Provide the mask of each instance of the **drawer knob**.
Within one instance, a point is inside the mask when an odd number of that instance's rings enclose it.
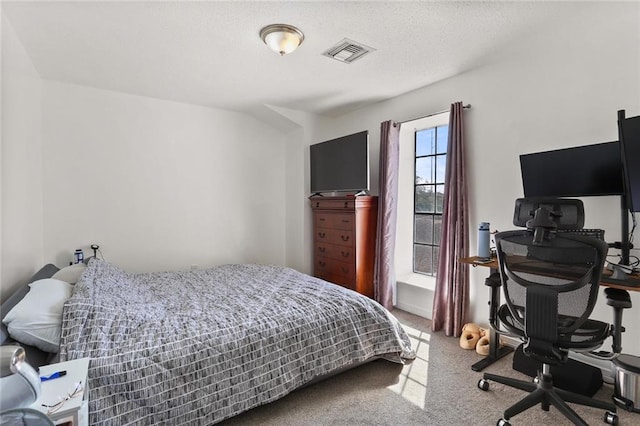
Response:
[[[342,256],[346,258],[349,257],[350,253],[349,252],[341,251]]]
[[[324,238],[326,235],[326,233],[324,232],[318,232],[318,236],[321,238]]]
[[[343,219],[342,222],[345,223],[350,223],[350,220],[347,219]]]
[[[343,273],[347,274],[349,271],[347,267],[343,267],[341,268],[343,272]]]
[[[324,253],[326,250],[326,248],[324,247],[320,247],[318,248],[321,253]]]
[[[316,202],[316,207],[317,209],[320,205],[320,203],[318,202]]]
[[[341,235],[341,237],[342,241],[346,242],[349,241],[350,237],[348,235],[344,236],[346,235]]]
[[[344,208],[348,208],[348,203],[346,200],[344,203]]]
[[[326,220],[324,219],[326,218],[322,217],[318,219],[320,220],[319,221],[323,222]]]
[[[319,261],[319,265],[322,267],[325,267],[326,266],[326,262],[322,261]]]

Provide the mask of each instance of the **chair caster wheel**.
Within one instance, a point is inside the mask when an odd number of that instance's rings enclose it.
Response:
[[[477,384],[478,388],[484,391],[488,391],[489,389],[489,383],[488,381],[484,379],[480,379]]]
[[[511,426],[511,425],[507,420],[503,419],[499,419],[496,425],[497,426]]]
[[[613,426],[617,426],[618,425],[618,421],[619,419],[617,414],[609,411],[607,411],[604,416],[604,422],[608,424]]]

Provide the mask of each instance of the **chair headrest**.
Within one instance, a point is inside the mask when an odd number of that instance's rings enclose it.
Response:
[[[562,212],[554,211],[550,211],[544,207],[538,207],[534,213],[534,218],[527,221],[526,224],[527,229],[534,232],[534,237],[533,244],[540,244],[545,240],[552,238],[555,232],[558,227],[557,222],[560,217],[562,217]]]
[[[516,200],[514,212],[513,225],[520,227],[528,227],[528,222],[535,219],[535,213],[540,208],[544,208],[553,215],[552,218],[556,225],[557,229],[581,229],[584,225],[584,206],[581,200],[577,199],[571,199],[544,197],[545,198],[520,198]]]

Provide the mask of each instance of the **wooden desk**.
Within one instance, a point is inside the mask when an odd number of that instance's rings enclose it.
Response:
[[[480,371],[514,350],[509,347],[500,347],[499,337],[497,332],[491,325],[490,330],[490,354],[480,361],[471,366],[473,371]],[[605,270],[601,278],[600,285],[629,291],[640,291],[640,275],[628,275],[626,280],[611,280],[612,271]],[[459,262],[475,266],[489,267],[492,273],[499,270],[499,264],[497,258],[492,258],[489,262],[476,256],[471,257],[459,258]],[[490,309],[490,317],[495,319],[500,303],[500,287],[492,287],[489,303]]]
[[[606,269],[601,277],[600,285],[602,286],[615,288],[623,290],[634,291],[640,291],[640,275],[636,274],[627,276],[626,280],[612,280],[611,278],[612,272]],[[462,263],[469,264],[473,266],[479,266],[488,267],[493,270],[499,270],[499,266],[497,258],[493,258],[488,262],[476,256],[461,258],[458,260]]]
[[[625,280],[612,280],[611,278],[612,272],[608,270],[605,270],[601,278],[600,285],[603,286],[615,288],[623,290],[634,291],[640,291],[640,275],[636,274],[631,275],[627,275]]]

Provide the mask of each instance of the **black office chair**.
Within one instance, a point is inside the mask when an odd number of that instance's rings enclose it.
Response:
[[[608,248],[605,242],[596,238],[556,232],[558,214],[544,207],[535,209],[535,217],[527,222],[527,230],[517,230],[498,233],[495,237],[501,280],[506,303],[497,310],[502,332],[521,338],[524,343],[523,350],[526,355],[542,363],[542,368],[534,382],[526,381],[485,373],[477,386],[483,390],[489,390],[489,380],[526,391],[531,393],[506,410],[502,419],[497,422],[497,426],[508,426],[510,418],[538,404],[547,412],[552,405],[576,425],[588,425],[567,403],[575,403],[607,410],[604,417],[606,423],[616,425],[618,421],[615,405],[560,389],[554,388],[550,371],[552,365],[560,365],[567,361],[569,351],[592,351],[599,348],[607,337],[616,334],[618,339],[621,325],[614,327],[606,323],[589,319],[597,299],[600,279]]]

